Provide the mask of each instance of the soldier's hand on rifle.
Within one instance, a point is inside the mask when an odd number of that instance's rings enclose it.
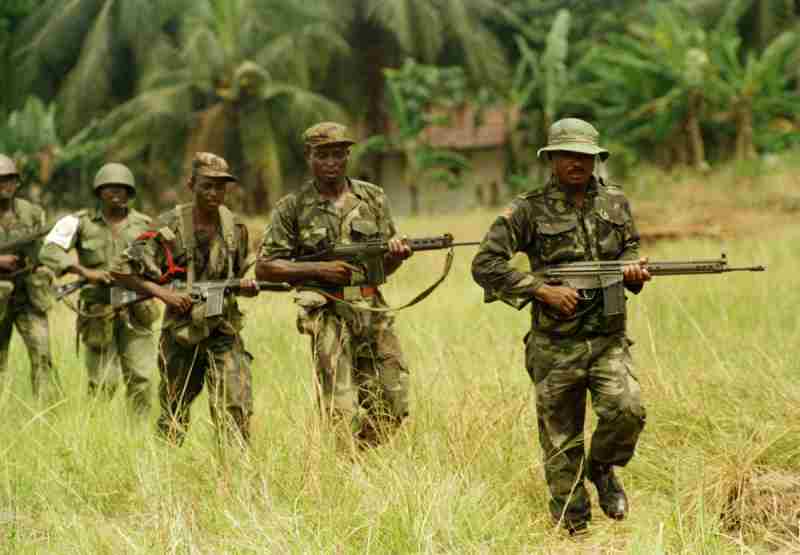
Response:
[[[8,254],[4,255],[0,255],[0,271],[11,272],[17,270],[20,262],[20,257],[16,255]]]
[[[393,238],[388,241],[388,247],[389,249],[385,256],[401,261],[406,259],[412,256],[413,252],[408,242],[407,236],[401,239]]]
[[[626,265],[623,269],[623,275],[625,283],[632,284],[642,284],[651,279],[651,275],[647,269],[648,257],[641,257],[637,263]]]
[[[185,313],[192,309],[193,301],[189,295],[178,293],[162,287],[158,296],[163,303],[181,313]]]
[[[99,270],[84,269],[81,274],[86,280],[93,284],[109,285],[113,283],[113,279],[109,272],[105,271]]]
[[[539,300],[568,316],[574,314],[579,301],[578,291],[570,287],[543,284],[536,290],[535,295]]]
[[[256,281],[252,279],[246,278],[241,278],[239,286],[239,295],[247,297],[253,297],[258,295],[259,289]]]
[[[358,268],[344,261],[337,260],[337,261],[316,262],[316,277],[321,281],[338,285],[351,285],[351,276],[353,272],[359,272]]]

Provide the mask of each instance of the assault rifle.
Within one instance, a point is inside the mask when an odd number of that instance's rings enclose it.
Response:
[[[193,283],[191,289],[187,289],[185,280],[174,280],[166,286],[172,289],[188,294],[195,303],[206,302],[206,317],[219,316],[223,314],[225,296],[238,293],[240,286],[240,279],[231,279],[229,280],[197,281]],[[152,296],[119,286],[112,286],[110,293],[110,303],[112,307],[117,308],[148,299]],[[288,284],[263,281],[256,281],[258,291],[264,291],[287,292],[292,290],[292,286]]]
[[[57,222],[51,222],[35,232],[20,237],[0,244],[0,254],[15,254],[24,247],[40,239],[48,234]]]
[[[314,261],[330,261],[341,260],[365,269],[366,284],[373,285],[380,285],[386,282],[386,276],[384,266],[384,256],[389,250],[388,242],[384,240],[376,240],[333,246],[313,254],[300,256],[292,260],[299,262]],[[479,245],[481,242],[455,242],[452,234],[447,233],[440,236],[405,239],[413,252],[435,250],[450,249],[455,247]]]
[[[623,269],[626,265],[635,264],[636,260],[614,260],[612,261],[589,261],[559,264],[534,272],[533,275],[543,278],[547,284],[568,286],[578,290],[580,301],[594,301],[598,292],[602,293],[604,316],[622,315],[625,310],[625,303]],[[725,253],[717,259],[678,261],[653,261],[643,265],[652,276],[662,276],[714,274],[742,271],[765,271],[766,267],[762,265],[743,267],[729,267]]]

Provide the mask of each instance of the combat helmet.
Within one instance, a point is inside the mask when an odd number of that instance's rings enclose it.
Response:
[[[0,176],[14,175],[19,176],[19,172],[14,160],[4,154],[0,154]]]
[[[568,151],[600,156],[601,160],[606,160],[610,154],[608,150],[598,145],[599,132],[589,122],[576,118],[565,118],[557,121],[551,125],[548,134],[548,144],[537,151],[537,156],[541,157],[542,153],[556,151]]]
[[[133,175],[129,168],[122,164],[118,163],[108,163],[101,167],[97,173],[94,180],[93,189],[96,196],[100,188],[106,185],[121,185],[127,187],[133,197],[136,193],[136,189],[135,180]]]

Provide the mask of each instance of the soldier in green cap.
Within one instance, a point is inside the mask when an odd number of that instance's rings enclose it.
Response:
[[[343,261],[297,262],[294,257],[313,254],[336,244],[382,239],[389,240],[390,251],[385,258],[386,275],[395,271],[411,253],[407,243],[397,238],[387,198],[382,189],[372,184],[346,177],[346,172],[352,140],[343,124],[324,122],[313,126],[304,132],[305,156],[313,178],[298,191],[282,198],[276,206],[266,229],[256,270],[257,279],[313,286],[326,292],[327,296],[311,291],[301,291],[296,297],[299,331],[310,336],[316,391],[322,416],[335,425],[339,438],[356,437],[362,446],[376,444],[399,425],[408,414],[408,372],[390,314],[369,310],[387,307],[378,288],[364,284],[363,270]]]
[[[592,125],[579,119],[569,118],[556,121],[549,130],[548,145],[537,152],[548,157],[553,173],[544,187],[518,196],[491,226],[472,264],[473,278],[484,288],[486,302],[501,300],[518,308],[533,298],[532,328],[526,337],[526,368],[535,386],[539,438],[543,452],[546,478],[551,494],[550,509],[553,519],[572,533],[585,530],[591,517],[590,499],[583,480],[587,478],[596,486],[601,508],[608,517],[621,520],[628,514],[628,499],[613,469],[629,462],[646,420],[629,348],[624,315],[605,317],[600,294],[593,300],[580,299],[575,289],[544,282],[530,273],[516,270],[509,262],[516,252],[525,252],[534,271],[553,264],[593,260],[632,260],[624,269],[625,288],[637,294],[649,278],[645,258],[639,258],[639,238],[624,191],[593,176],[596,157],[605,160],[610,153],[598,145],[598,133]],[[598,419],[587,456],[584,447],[584,423],[587,391]]]
[[[122,373],[130,406],[136,414],[145,415],[149,412],[151,390],[150,374],[157,361],[152,327],[160,314],[156,301],[150,300],[114,310],[109,303],[109,286],[112,282],[109,270],[112,260],[135,239],[149,228],[151,218],[129,207],[129,202],[136,194],[136,186],[133,174],[125,165],[110,162],[99,169],[94,180],[93,189],[99,203],[96,208],[69,215],[59,220],[45,239],[39,258],[59,276],[68,273],[79,275],[90,284],[81,290],[78,314],[77,331],[85,347],[84,352],[90,394],[103,394],[110,398],[114,394]],[[67,252],[74,248],[77,253],[77,262]]]
[[[142,235],[115,260],[110,271],[114,280],[125,287],[159,299],[166,305],[158,356],[160,376],[159,395],[161,410],[157,425],[160,435],[173,444],[181,444],[190,424],[190,406],[207,383],[209,391],[209,409],[220,439],[249,441],[249,420],[252,414],[251,356],[245,349],[240,332],[243,326],[243,315],[234,296],[226,296],[222,316],[205,318],[205,301],[194,301],[189,295],[163,286],[176,277],[184,279],[189,287],[196,281],[240,279],[240,294],[251,296],[259,294],[255,280],[243,278],[248,268],[249,242],[247,228],[224,204],[228,184],[236,181],[224,159],[211,153],[199,152],[194,155],[188,185],[194,200],[161,215],[152,230]]]
[[[0,254],[0,374],[4,374],[7,368],[9,348],[13,327],[16,327],[26,346],[31,364],[31,378],[34,395],[44,400],[52,402],[60,393],[57,373],[54,369],[50,350],[48,312],[53,302],[52,293],[53,273],[39,263],[38,256],[41,240],[34,240],[22,245],[13,252]],[[21,238],[46,232],[45,213],[42,208],[16,196],[20,183],[20,174],[13,160],[0,153],[0,243],[7,243]]]

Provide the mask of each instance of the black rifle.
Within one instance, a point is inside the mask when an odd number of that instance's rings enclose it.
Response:
[[[376,240],[349,244],[337,245],[313,254],[300,256],[293,260],[298,262],[315,261],[330,261],[341,260],[365,269],[365,285],[380,285],[386,282],[386,276],[384,266],[384,256],[389,250],[388,242],[384,240]],[[413,252],[448,249],[456,247],[480,245],[480,242],[454,242],[451,234],[447,233],[440,236],[430,237],[405,239]]]
[[[624,279],[623,272],[624,267],[639,262],[635,260],[614,260],[610,261],[592,261],[568,263],[551,266],[532,273],[542,278],[549,284],[567,286],[578,290],[580,301],[594,301],[599,291],[602,295],[604,315],[609,316],[623,314],[625,310]],[[725,253],[718,259],[677,261],[652,261],[643,266],[653,276],[664,276],[714,274],[742,271],[765,271],[766,267],[762,265],[746,267],[729,267]],[[522,308],[526,302],[517,308]]]
[[[229,280],[197,281],[193,283],[191,289],[186,288],[186,282],[182,280],[174,280],[166,286],[179,292],[187,293],[195,303],[206,302],[206,317],[219,316],[223,314],[225,296],[237,293],[240,289],[240,279],[231,279]],[[141,301],[152,297],[152,296],[119,286],[112,286],[110,293],[110,303],[112,307],[117,308]],[[292,286],[288,284],[263,281],[255,281],[259,291],[287,292],[292,290]]]

